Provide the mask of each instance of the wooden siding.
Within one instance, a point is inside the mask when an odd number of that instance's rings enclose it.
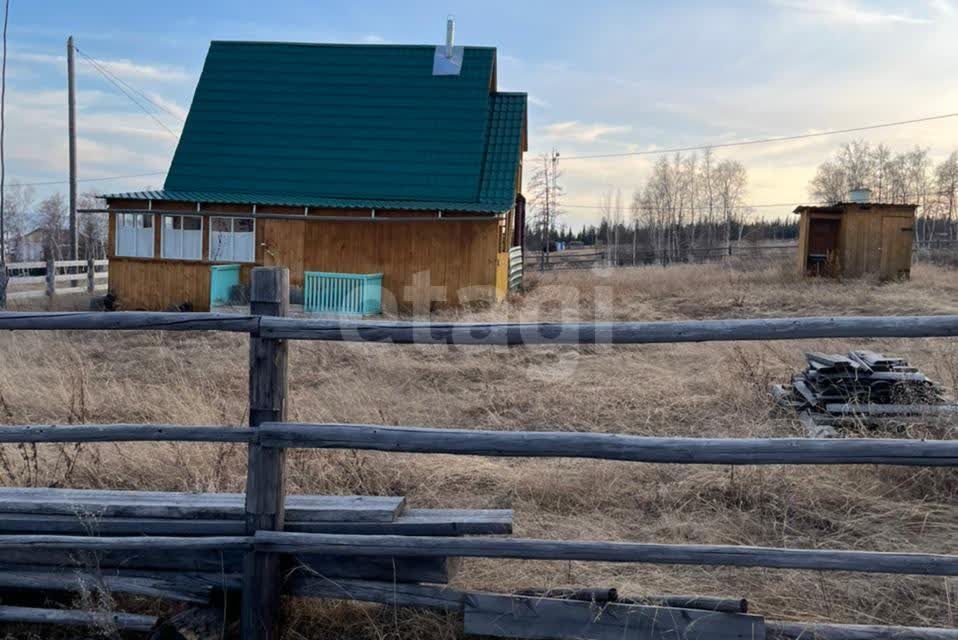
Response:
[[[347,273],[383,273],[384,308],[440,306],[479,300],[495,301],[500,221],[496,219],[451,221],[437,220],[375,222],[325,221],[322,216],[350,214],[369,218],[369,212],[323,210],[311,211],[300,220],[257,218],[255,264],[289,267],[291,286],[302,287],[305,271],[325,271]],[[157,213],[154,222],[156,251],[154,259],[115,257],[115,214],[111,214],[109,224],[110,290],[116,294],[122,308],[156,310],[187,302],[197,311],[209,309],[209,261],[164,260],[160,258],[161,219]],[[214,214],[250,216],[250,207],[216,206]],[[209,216],[214,211],[212,205],[204,212],[203,239],[204,256],[208,256]],[[163,203],[163,210],[195,212],[195,204]],[[146,203],[124,203],[127,209],[146,209]],[[397,212],[377,212],[377,217],[399,217]],[[291,214],[287,210],[267,211],[264,206],[257,212]],[[247,283],[250,265],[244,265],[242,280]]]
[[[494,300],[498,228],[498,220],[444,222],[440,221],[374,223],[370,222],[333,222],[311,221],[305,224],[305,243],[303,263],[305,270],[351,273],[383,273],[383,296],[384,308],[413,305],[421,308],[424,294],[429,296],[432,306],[463,303],[474,300]],[[427,284],[432,290],[423,291]]]
[[[802,273],[806,271],[806,259],[813,246],[811,229],[813,220],[828,219],[839,220],[840,228],[837,235],[836,260],[836,275],[853,278],[872,275],[884,280],[908,277],[910,273],[914,218],[914,209],[909,206],[870,206],[846,205],[845,211],[837,213],[806,212],[801,215],[799,245],[799,266]]]

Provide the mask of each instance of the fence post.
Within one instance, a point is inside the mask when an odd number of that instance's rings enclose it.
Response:
[[[250,335],[249,424],[253,429],[266,422],[285,421],[286,414],[288,346],[285,340],[265,339],[254,333]],[[242,612],[242,636],[244,640],[271,640],[279,637],[279,623],[281,580],[279,554],[250,552],[245,557]],[[281,448],[266,448],[254,443],[249,446],[246,494],[246,531],[250,536],[257,530],[283,530],[285,485],[284,478],[285,450]],[[255,267],[251,273],[250,311],[252,315],[287,316],[289,301],[289,269],[278,267]]]
[[[53,259],[52,254],[48,253],[46,257],[46,296],[51,299],[52,299],[55,294],[56,271],[55,262]]]
[[[87,292],[92,295],[95,291],[95,262],[92,253],[87,255],[86,263],[87,275]]]

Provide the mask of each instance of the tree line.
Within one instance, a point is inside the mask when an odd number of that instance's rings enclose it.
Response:
[[[915,239],[923,241],[938,239],[958,240],[958,154],[956,150],[936,165],[931,159],[927,148],[916,147],[910,151],[894,152],[884,143],[873,146],[861,139],[843,145],[835,156],[820,165],[809,187],[810,195],[821,202],[832,203],[844,200],[851,190],[869,189],[871,200],[877,202],[919,204]]]
[[[71,259],[71,241],[69,231],[69,213],[67,201],[63,194],[57,192],[39,200],[33,187],[13,182],[4,189],[4,216],[5,228],[3,247],[7,263],[30,262],[51,259],[56,261]],[[80,260],[91,256],[95,259],[106,258],[107,220],[104,214],[80,214],[78,222],[79,243],[78,248]],[[93,193],[78,196],[78,209],[100,208],[101,202]]]
[[[711,149],[698,153],[677,153],[657,159],[649,176],[636,187],[627,202],[620,189],[610,189],[601,196],[598,206],[600,221],[574,231],[560,222],[563,215],[561,173],[552,155],[542,156],[534,166],[529,182],[529,215],[526,236],[528,249],[540,251],[547,246],[554,251],[557,242],[603,247],[610,261],[622,264],[646,262],[681,262],[730,250],[735,243],[797,239],[798,232],[797,218],[758,217],[748,203],[748,171],[739,160],[717,158]],[[925,147],[897,153],[884,144],[873,146],[861,139],[842,145],[836,155],[820,164],[807,188],[811,199],[824,205],[848,200],[851,190],[870,189],[872,202],[917,204],[916,240],[958,239],[958,151],[935,165]]]

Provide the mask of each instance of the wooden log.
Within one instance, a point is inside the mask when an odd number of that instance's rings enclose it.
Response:
[[[593,588],[571,589],[541,589],[531,588],[517,591],[512,595],[527,597],[576,600],[588,602],[596,602],[600,603],[609,602],[615,602],[619,600],[618,591],[614,588]]]
[[[619,602],[645,604],[659,606],[694,609],[732,613],[748,613],[748,601],[744,598],[728,598],[685,595],[650,595],[640,597],[620,598]]]
[[[958,628],[939,628],[863,625],[766,621],[766,639],[771,640],[941,640],[958,640]]]
[[[260,325],[261,336],[272,338],[396,343],[405,344],[514,345],[552,344],[626,344],[840,338],[879,338],[952,337],[958,335],[958,315],[937,316],[861,317],[823,317],[657,322],[598,323],[508,323],[498,324],[476,323],[440,323],[264,318]]]
[[[0,514],[17,513],[21,514],[66,515],[88,514],[92,517],[203,519],[243,519],[245,511],[243,494],[93,490],[33,488],[0,488]],[[405,506],[403,497],[295,495],[288,498],[286,508],[291,516],[302,522],[393,522]]]
[[[958,555],[948,555],[809,549],[792,549],[723,545],[681,545],[616,542],[577,541],[472,537],[468,538],[322,534],[259,531],[253,539],[258,549],[284,553],[386,556],[431,556],[509,558],[536,560],[619,562],[736,566],[927,575],[958,575]]]
[[[526,457],[576,457],[657,463],[747,465],[782,464],[884,464],[918,466],[958,466],[958,440],[847,439],[843,440],[812,440],[803,438],[757,439],[651,437],[596,433],[492,431],[335,424],[284,424],[262,425],[260,442],[262,446],[375,450],[393,452]]]
[[[172,580],[143,577],[129,577],[78,571],[59,572],[43,571],[20,571],[5,567],[0,573],[0,589],[15,589],[19,591],[38,590],[42,591],[91,592],[102,591],[205,604],[210,602],[211,586],[188,580]]]
[[[229,576],[242,573],[244,551],[234,550],[215,551],[207,550],[108,550],[24,549],[0,549],[0,564],[4,567],[28,567],[32,569],[43,566],[61,570],[67,568],[116,572],[120,575],[144,576],[148,577],[157,573],[181,572],[188,574]],[[284,559],[281,564],[286,574],[299,569],[313,575],[319,575],[334,579],[355,579],[386,582],[422,582],[445,584],[456,573],[457,561],[442,557],[360,557],[349,555],[323,555],[301,554]]]
[[[95,312],[0,312],[0,330],[151,330],[174,331],[217,331],[250,333],[257,329],[259,321],[256,317],[221,313],[184,313],[127,311],[106,313]]]
[[[156,622],[156,618],[152,616],[122,613],[46,609],[0,605],[0,623],[9,624],[15,623],[22,624],[44,624],[74,627],[93,627],[146,633],[151,631]]]
[[[3,513],[0,519],[0,534],[22,533],[76,535],[222,536],[245,536],[246,523],[239,519],[148,518],[84,517],[77,515],[55,515]],[[512,511],[508,510],[411,509],[406,511],[393,522],[321,522],[299,521],[285,523],[285,530],[298,532],[317,533],[380,534],[442,536],[508,534],[512,533]]]
[[[582,601],[518,597],[489,594],[471,594],[464,604],[464,628],[465,634],[515,638],[542,638],[576,640],[587,637],[591,640],[672,640],[676,638],[699,638],[711,640],[753,640],[765,637],[764,620],[757,616],[686,609],[607,603],[603,605]]]
[[[142,550],[175,552],[196,551],[245,551],[251,547],[252,538],[238,536],[232,537],[171,537],[149,536],[111,537],[40,535],[0,535],[0,550],[29,549],[64,550],[77,552],[90,551]],[[318,534],[297,534],[301,535],[320,535]]]
[[[112,424],[99,425],[44,425],[4,426],[0,427],[0,443],[121,442],[166,442],[170,441],[189,442],[225,442],[246,443],[252,441],[257,434],[250,429],[241,428],[206,426],[199,427],[166,425]]]
[[[250,335],[249,364],[249,424],[254,430],[264,423],[285,421],[288,371],[288,345],[285,340],[262,337],[258,331]],[[252,442],[249,447],[245,510],[246,532],[248,536],[260,530],[281,531],[284,525],[285,479],[285,450],[264,447]],[[279,637],[280,593],[281,576],[279,555],[253,549],[248,553],[244,562],[244,582],[242,612],[242,637],[246,640],[271,640]],[[256,267],[251,272],[250,314],[262,316],[284,316],[288,314],[289,296],[289,272],[287,268]]]

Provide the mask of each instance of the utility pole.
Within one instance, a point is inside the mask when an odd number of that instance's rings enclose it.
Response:
[[[77,218],[77,173],[76,150],[76,110],[74,45],[72,35],[67,41],[68,91],[68,124],[69,146],[69,213],[71,260],[79,260],[79,241]]]
[[[5,115],[7,44],[7,35],[10,1],[4,0],[4,13],[2,33],[2,67],[0,67],[0,309],[6,308],[6,293],[8,281],[6,262],[5,209],[5,179],[6,175],[5,158]]]

